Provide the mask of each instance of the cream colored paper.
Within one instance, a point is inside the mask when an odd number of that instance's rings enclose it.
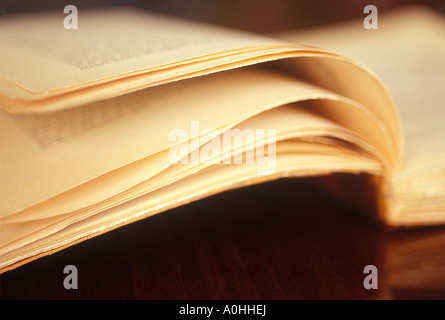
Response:
[[[371,68],[385,84],[393,96],[403,124],[404,151],[402,156],[400,168],[388,183],[389,214],[386,218],[390,224],[414,225],[421,224],[442,223],[444,219],[445,203],[445,153],[444,145],[445,137],[445,18],[423,7],[410,6],[395,12],[379,15],[379,30],[367,30],[363,28],[361,20],[345,24],[303,32],[282,34],[283,38],[297,42],[328,47],[342,54],[348,55]]]
[[[82,70],[82,57],[95,42],[102,43],[95,33],[90,39],[78,38],[79,47],[72,47],[68,40],[60,47],[47,45],[50,38],[61,36],[47,31],[56,27],[57,14],[52,16],[35,32],[42,32],[44,38],[11,38],[12,29],[22,33],[34,18],[24,21],[20,27],[9,22],[0,23],[0,36],[6,43],[2,63],[6,65],[16,50],[15,58],[40,67],[19,69],[12,63],[0,70],[0,103],[4,109],[0,112],[1,243],[1,272],[126,224],[222,191],[278,178],[326,174],[334,172],[369,173],[384,182],[381,191],[388,210],[382,213],[387,222],[396,225],[443,223],[444,196],[443,112],[439,110],[444,99],[440,90],[443,79],[443,22],[422,11],[408,11],[387,19],[381,17],[379,31],[367,31],[357,22],[344,27],[286,35],[287,39],[307,46],[169,20],[163,20],[148,14],[127,11],[122,17],[126,27],[121,30],[113,29],[117,44],[108,51],[95,51]],[[190,132],[190,121],[199,121],[201,130],[214,129],[214,136],[195,137],[183,143],[204,148],[206,142],[230,128],[277,128],[276,172],[263,176],[258,174],[259,165],[210,165],[206,164],[172,165],[168,160],[169,149],[177,143],[167,139],[171,129],[180,128]],[[97,18],[103,32],[118,13],[111,12],[92,12],[85,25]],[[342,52],[374,69],[388,86],[400,110],[396,110],[389,95],[372,71],[345,57]],[[148,47],[146,33],[144,28],[158,30],[163,39]],[[137,54],[127,45],[125,37],[133,28],[138,42],[133,49],[143,50]],[[334,48],[338,53],[316,48],[311,45]],[[188,36],[177,38],[178,27]],[[412,26],[413,19],[421,19],[422,24]],[[66,60],[71,51],[77,58]],[[20,50],[24,45],[35,50]],[[407,140],[402,150],[402,136]],[[403,128],[399,122],[399,111],[402,118]]]

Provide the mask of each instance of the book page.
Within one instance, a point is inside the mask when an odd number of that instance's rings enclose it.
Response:
[[[391,182],[393,204],[391,220],[395,223],[411,224],[426,223],[437,223],[445,220],[443,213],[445,209],[445,185],[443,185],[445,168],[445,110],[444,106],[445,96],[445,17],[421,7],[408,7],[402,10],[379,16],[379,30],[366,30],[363,26],[363,20],[358,20],[341,25],[317,29],[306,32],[291,32],[282,36],[297,42],[325,46],[356,59],[373,70],[388,88],[394,100],[402,121],[404,144],[404,150],[401,166]]]
[[[5,17],[0,23],[0,40],[2,47],[0,54],[0,107],[12,113],[31,113],[61,110],[115,97],[149,87],[216,72],[278,59],[306,56],[345,59],[325,49],[294,44],[271,38],[170,18],[141,11],[120,8],[107,10],[86,10],[81,12],[81,23],[78,30],[65,30],[62,26],[63,15],[57,12]],[[357,67],[350,66],[349,71],[356,75]],[[387,105],[382,100],[378,105]],[[320,64],[319,68],[324,68],[326,64]],[[378,96],[367,100],[378,99]]]
[[[195,163],[190,161],[176,165],[171,165],[154,176],[126,190],[117,190],[108,198],[95,201],[84,207],[80,202],[82,192],[74,190],[40,204],[0,221],[6,226],[1,237],[2,245],[1,250],[21,247],[26,244],[28,234],[35,238],[39,234],[43,237],[64,228],[70,224],[84,219],[147,194],[156,195],[166,200],[164,193],[156,191],[198,174],[208,185],[203,189],[199,189],[202,193],[213,194],[214,186],[210,187],[215,180],[207,177],[206,173],[211,167],[226,166],[231,173],[226,172],[220,177],[227,186],[239,184],[241,180],[276,179],[275,173],[293,170],[297,176],[300,172],[316,174],[330,166],[336,170],[365,171],[369,173],[380,174],[382,170],[381,162],[371,153],[361,148],[363,141],[354,133],[319,115],[296,104],[292,104],[268,110],[252,117],[236,125],[231,129],[245,132],[251,130],[264,130],[264,128],[276,128],[275,141],[267,139],[266,146],[276,145],[276,154],[271,154],[257,161],[254,151],[258,152],[257,146],[247,143],[238,149],[234,148],[226,154],[223,149],[223,134],[216,137],[210,144],[219,141],[218,145],[223,150],[213,155],[219,160],[215,163],[209,159]],[[149,166],[160,159],[150,157],[139,162],[128,165],[122,170],[111,172],[95,183],[85,186],[86,194],[102,194],[109,184],[120,185],[125,175],[143,177],[146,170],[141,170],[141,166]],[[289,167],[292,163],[288,162],[286,167],[276,166],[276,157],[282,154],[296,154],[294,168]],[[224,165],[222,157],[227,158],[236,154],[243,154],[243,161],[237,165]],[[155,196],[150,196],[146,206],[147,210],[151,210],[153,202],[162,207]],[[209,144],[204,144],[199,149],[201,158]],[[166,159],[168,150],[160,155]],[[177,200],[175,196],[168,201]],[[187,198],[191,195],[180,195]]]
[[[66,30],[63,26],[64,14],[60,12],[4,16],[0,22],[0,42],[2,46],[0,53],[0,105],[10,112],[31,112],[61,109],[116,96],[183,76],[219,66],[241,61],[267,54],[282,52],[283,42],[269,38],[238,31],[234,31],[127,8],[87,10],[79,12],[80,25],[78,29]]]
[[[0,43],[2,43],[0,77],[27,91],[44,94],[49,92],[134,72],[158,67],[202,56],[258,45],[271,44],[274,40],[240,32],[229,31],[210,26],[202,25],[128,8],[85,10],[79,12],[79,29],[64,29],[63,22],[65,15],[61,12],[55,12],[6,16],[0,22]]]
[[[172,146],[176,142],[168,140],[170,130],[181,128],[190,134],[191,120],[199,121],[202,129],[220,130],[268,109],[289,103],[309,99],[330,99],[344,101],[350,110],[356,109],[365,124],[362,128],[373,128],[375,119],[367,117],[366,109],[355,107],[348,100],[328,91],[279,73],[255,68],[243,68],[146,89],[103,102],[72,109],[45,114],[14,115],[0,110],[0,143],[2,147],[0,175],[1,203],[1,217],[7,216],[43,201],[127,164],[155,154]],[[383,132],[372,137],[375,130],[369,130],[365,136],[377,146],[386,141]],[[159,159],[153,168],[152,175],[169,165],[168,158]],[[102,196],[106,195],[107,186],[103,190]],[[138,179],[150,178],[146,176]]]
[[[32,221],[23,225],[23,227],[33,229],[33,224],[43,222],[39,231],[27,237],[20,239],[12,245],[13,250],[9,250],[10,246],[1,249],[0,273],[30,261],[127,224],[199,199],[231,189],[238,188],[278,178],[328,174],[332,172],[333,165],[339,171],[350,172],[379,171],[379,164],[375,160],[363,158],[343,149],[325,144],[316,145],[312,142],[287,141],[284,145],[277,143],[277,170],[273,176],[258,176],[256,166],[216,166],[197,174],[189,176],[184,179],[160,189],[85,218],[68,224],[64,220],[57,223],[47,224],[42,221]],[[13,238],[22,232],[20,224],[6,225],[4,238]],[[285,147],[283,151],[299,149],[303,153],[282,152],[281,146]],[[297,164],[299,169],[295,170]]]

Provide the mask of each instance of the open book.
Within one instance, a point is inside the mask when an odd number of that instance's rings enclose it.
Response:
[[[0,146],[0,268],[3,272],[116,228],[187,203],[227,190],[280,178],[322,175],[337,173],[364,174],[377,191],[374,200],[378,219],[390,226],[412,226],[445,223],[445,154],[443,149],[445,109],[437,109],[437,102],[443,103],[443,78],[445,62],[444,21],[430,13],[408,11],[385,20],[380,16],[380,30],[366,31],[361,24],[299,34],[281,35],[285,40],[219,28],[128,9],[79,11],[79,29],[64,30],[62,12],[3,16],[0,22]],[[388,91],[371,70],[339,52],[351,50],[352,55],[368,52],[373,45],[384,56],[371,55],[390,75],[406,100],[394,102]],[[408,69],[417,61],[422,62],[413,74],[392,74],[397,65]],[[438,74],[436,82],[416,83],[422,72]],[[322,48],[324,42],[333,44],[334,51]],[[370,38],[377,39],[365,46]]]

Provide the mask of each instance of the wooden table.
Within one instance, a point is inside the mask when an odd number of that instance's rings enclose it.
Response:
[[[121,228],[5,273],[1,277],[1,299],[238,299],[256,300],[264,299],[445,299],[445,227],[384,232],[364,217],[360,211],[336,200],[313,185],[310,179],[278,181],[229,192],[169,211]],[[66,265],[76,265],[78,273],[78,289],[66,290],[62,284],[67,275],[62,272]],[[365,265],[375,265],[378,271],[378,289],[365,289],[362,282],[366,276],[363,272]]]

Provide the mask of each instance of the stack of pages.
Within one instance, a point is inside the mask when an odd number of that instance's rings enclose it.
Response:
[[[281,178],[324,175],[335,173],[365,174],[377,191],[375,199],[376,217],[385,224],[393,226],[413,226],[445,223],[445,125],[444,92],[445,56],[444,21],[429,12],[408,10],[380,20],[380,30],[370,31],[357,24],[303,33],[290,33],[274,38],[223,29],[129,9],[79,11],[79,29],[65,30],[61,13],[39,13],[4,16],[0,22],[0,204],[0,271],[4,272],[103,233],[163,211],[227,190]],[[389,91],[371,70],[361,64],[374,65],[373,70],[382,70]],[[422,75],[436,77],[434,82],[415,81]],[[406,75],[417,63],[418,71]],[[359,58],[359,62],[342,54]]]

